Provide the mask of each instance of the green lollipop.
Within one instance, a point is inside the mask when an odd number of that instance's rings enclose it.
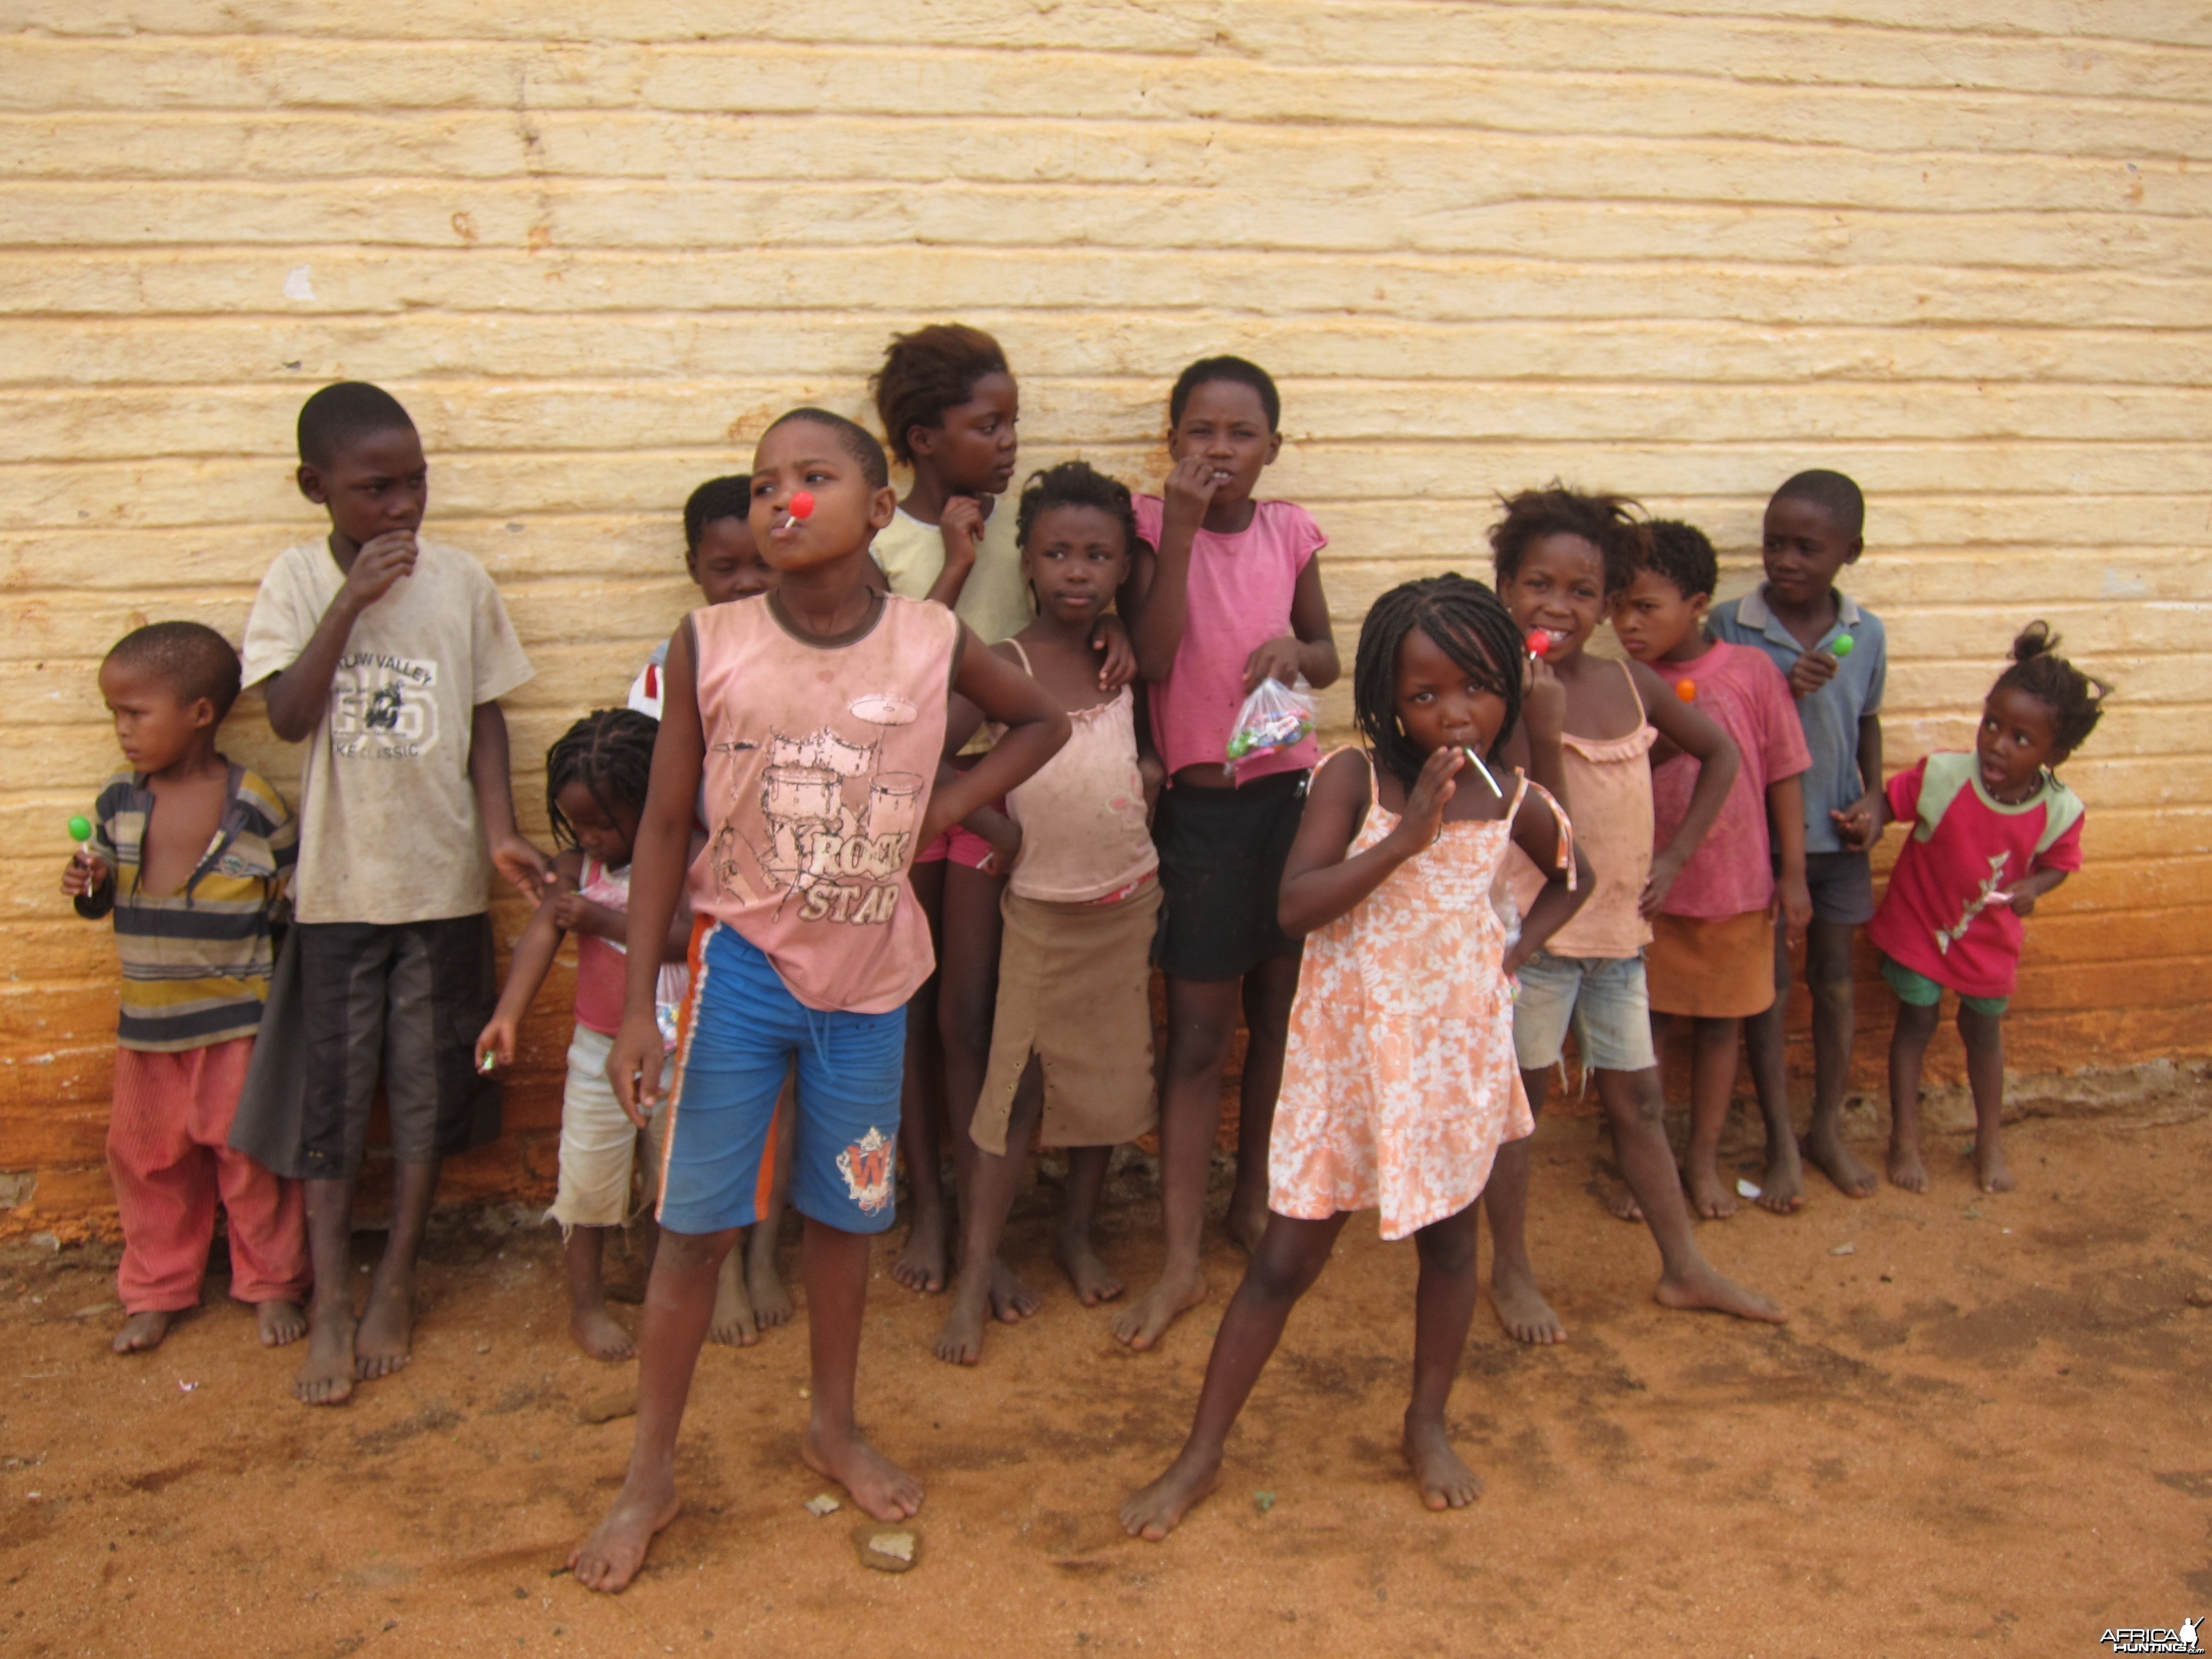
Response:
[[[1838,659],[1849,657],[1855,647],[1854,637],[1846,633],[1838,636],[1830,648],[1832,654]]]
[[[93,826],[88,819],[80,814],[68,819],[67,832],[69,837],[82,845],[88,842],[93,832]]]

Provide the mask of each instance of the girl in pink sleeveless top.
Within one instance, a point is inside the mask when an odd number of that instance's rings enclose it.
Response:
[[[641,1129],[617,1103],[605,1068],[623,1015],[629,950],[628,886],[635,840],[644,808],[657,725],[645,714],[625,709],[599,711],[572,726],[547,754],[547,812],[560,853],[554,864],[562,885],[539,905],[516,944],[500,1003],[474,1045],[481,1064],[494,1069],[513,1064],[518,1025],[541,988],[565,934],[577,939],[574,1020],[562,1102],[556,1195],[549,1216],[563,1231],[572,1337],[588,1355],[604,1360],[626,1359],[635,1352],[632,1338],[608,1310],[602,1274],[605,1233],[633,1219],[632,1172]],[[663,964],[680,963],[690,917],[680,906],[678,921],[655,939],[647,957]],[[656,1115],[644,1127],[648,1155],[645,1202],[655,1197],[661,1120]],[[659,1001],[665,1019],[684,993],[681,966],[662,966]]]
[[[605,1518],[570,1558],[580,1583],[611,1592],[634,1578],[657,1531],[678,1508],[672,1453],[724,1258],[775,1184],[778,1101],[787,1072],[798,1073],[790,1200],[806,1219],[804,1261],[813,1365],[805,1461],[879,1520],[905,1518],[920,1507],[921,1484],[866,1442],[855,1424],[854,1388],[873,1235],[891,1224],[907,998],[931,969],[932,945],[907,884],[916,846],[1032,775],[1066,739],[1067,720],[1031,680],[988,651],[943,606],[884,593],[871,579],[868,540],[896,507],[882,446],[850,420],[811,409],[791,411],[769,428],[754,458],[751,530],[780,580],[771,593],[694,612],[672,642],[649,795],[635,843],[629,925],[643,937],[669,927],[687,878],[696,916],[663,1163],[661,1225],[642,1325],[635,1437],[626,1481]],[[662,1048],[653,963],[630,954],[623,1022],[607,1066],[619,1102],[641,1123],[658,1101]],[[948,696],[956,690],[1008,732],[973,769],[939,781]],[[687,857],[695,800],[703,779],[709,840],[696,860]]]
[[[1169,776],[1153,826],[1165,909],[1154,958],[1167,979],[1168,1045],[1163,1073],[1162,1202],[1166,1253],[1158,1281],[1112,1322],[1115,1337],[1140,1350],[1153,1346],[1172,1320],[1206,1294],[1200,1255],[1206,1177],[1218,1125],[1220,1076],[1242,1012],[1249,1031],[1241,1091],[1237,1175],[1226,1224],[1232,1237],[1251,1249],[1265,1224],[1267,1147],[1288,1014],[1297,984],[1299,949],[1278,924],[1279,887],[1317,753],[1310,736],[1283,750],[1230,763],[1226,748],[1243,699],[1265,678],[1325,688],[1340,672],[1316,557],[1326,539],[1310,514],[1291,502],[1255,499],[1261,473],[1280,450],[1279,392],[1264,369],[1225,356],[1192,363],[1178,379],[1169,401],[1170,471],[1163,496],[1136,501],[1139,545],[1124,608],[1150,696],[1152,732]]]
[[[1135,535],[1128,489],[1079,461],[1035,475],[1021,496],[1018,515],[1024,572],[1041,614],[999,649],[1070,709],[1071,740],[1039,773],[1009,793],[1006,807],[1021,835],[1003,903],[1005,925],[988,1071],[977,1096],[952,1100],[955,1130],[972,1142],[963,1217],[962,1267],[934,1352],[949,1362],[975,1364],[987,1331],[999,1241],[1031,1141],[1067,1151],[1068,1176],[1059,1254],[1085,1306],[1117,1297],[1121,1287],[1097,1256],[1091,1224],[1112,1146],[1149,1131],[1156,1119],[1148,957],[1161,902],[1131,687],[1103,691],[1091,642],[1098,617],[1122,585]]]
[[[1512,971],[1573,915],[1586,888],[1564,814],[1499,757],[1522,708],[1521,635],[1496,596],[1476,582],[1450,575],[1404,585],[1380,599],[1362,627],[1354,682],[1355,710],[1369,751],[1340,750],[1321,768],[1284,877],[1281,908],[1285,926],[1306,935],[1304,970],[1294,1009],[1271,1151],[1267,1228],[1219,1329],[1188,1442],[1168,1472],[1124,1504],[1122,1520],[1132,1534],[1163,1538],[1215,1477],[1226,1435],[1300,1296],[1316,1280],[1352,1210],[1378,1208],[1384,1238],[1415,1237],[1419,1261],[1413,1391],[1403,1446],[1425,1504],[1437,1510],[1468,1504],[1481,1486],[1451,1446],[1443,1416],[1478,1297],[1476,1203],[1500,1146],[1534,1127],[1512,1050]],[[1488,895],[1510,842],[1547,872],[1510,945]],[[1483,755],[1497,789],[1480,782],[1472,756]]]
[[[1627,586],[1641,554],[1643,530],[1621,497],[1577,494],[1557,485],[1515,495],[1491,533],[1499,594],[1522,630],[1549,636],[1530,673],[1565,689],[1565,803],[1596,884],[1588,904],[1522,968],[1515,1016],[1516,1050],[1533,1110],[1540,1110],[1570,1025],[1586,1073],[1593,1073],[1632,1202],[1622,1212],[1647,1220],[1663,1261],[1656,1297],[1668,1306],[1707,1308],[1766,1321],[1784,1316],[1771,1300],[1718,1274],[1699,1253],[1664,1126],[1640,947],[1650,936],[1648,920],[1719,812],[1735,778],[1739,759],[1733,740],[1641,664],[1595,660],[1583,651],[1613,594]],[[1565,1332],[1538,1288],[1526,1248],[1527,1145],[1520,1142],[1502,1153],[1486,1198],[1494,1238],[1492,1297],[1502,1324],[1519,1340],[1541,1343],[1563,1340]],[[1701,763],[1697,787],[1674,841],[1655,855],[1650,754],[1660,737]]]

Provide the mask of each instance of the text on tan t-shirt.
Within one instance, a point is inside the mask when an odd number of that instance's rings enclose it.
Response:
[[[321,715],[308,739],[300,793],[300,851],[294,909],[298,921],[393,925],[474,915],[486,908],[491,869],[469,769],[473,710],[527,682],[533,673],[490,578],[468,553],[422,538],[415,568],[354,623]],[[325,544],[319,542],[288,548],[264,575],[246,627],[244,682],[253,685],[290,666],[303,652],[345,579]]]

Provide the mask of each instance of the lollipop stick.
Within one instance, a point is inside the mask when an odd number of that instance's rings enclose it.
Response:
[[[1480,757],[1472,747],[1463,747],[1463,751],[1495,797],[1502,800],[1503,795],[1496,781]]]

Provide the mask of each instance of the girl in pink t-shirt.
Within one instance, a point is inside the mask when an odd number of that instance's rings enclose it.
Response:
[[[1168,1038],[1163,1082],[1162,1175],[1166,1257],[1159,1280],[1114,1322],[1114,1334],[1137,1349],[1152,1347],[1171,1321],[1206,1293],[1200,1251],[1206,1176],[1218,1121],[1219,1079],[1242,1006],[1250,1036],[1243,1067],[1237,1169],[1227,1224],[1239,1243],[1255,1249],[1265,1224],[1269,1135],[1301,952],[1278,925],[1279,888],[1317,752],[1310,736],[1290,747],[1230,765],[1226,749],[1243,698],[1266,678],[1325,688],[1340,671],[1316,556],[1326,539],[1309,514],[1291,502],[1255,499],[1261,475],[1280,449],[1279,392],[1264,369],[1225,356],[1194,362],[1177,379],[1168,405],[1170,471],[1163,495],[1138,498],[1139,546],[1124,602],[1168,782],[1154,823],[1165,909],[1154,957],[1167,978]]]
[[[1812,915],[1805,872],[1801,776],[1811,762],[1786,681],[1764,652],[1712,639],[1703,626],[1718,574],[1711,543],[1692,525],[1663,520],[1649,525],[1650,542],[1634,579],[1613,599],[1612,624],[1630,657],[1649,666],[1735,740],[1742,763],[1717,815],[1650,921],[1654,933],[1645,955],[1655,1048],[1662,1053],[1668,1017],[1688,1019],[1693,1030],[1691,1130],[1683,1176],[1694,1208],[1709,1219],[1732,1216],[1737,1193],[1720,1175],[1717,1158],[1738,1066],[1743,1019],[1766,1011],[1776,995],[1773,971],[1777,920],[1801,935]],[[1782,1089],[1760,1091],[1775,1107],[1766,1124],[1766,1165],[1756,1200],[1776,1213],[1791,1213],[1802,1202],[1802,1161]],[[1692,756],[1676,752],[1652,768],[1656,848],[1670,845],[1687,816],[1701,766]]]
[[[1912,825],[1868,936],[1881,953],[1881,974],[1901,1000],[1888,1058],[1893,1121],[1887,1174],[1894,1185],[1923,1193],[1930,1183],[1920,1152],[1918,1115],[1922,1067],[1946,988],[1960,996],[1958,1020],[1976,1113],[1976,1180],[1984,1192],[2008,1191],[2014,1185],[2000,1140],[2004,1064],[2001,1024],[2015,982],[2024,918],[2081,863],[2081,802],[2053,773],[2095,729],[2108,689],[2054,653],[2058,638],[2039,620],[2015,637],[2013,659],[1987,697],[1973,751],[1931,754],[1887,782],[1876,827],[1895,821]]]

